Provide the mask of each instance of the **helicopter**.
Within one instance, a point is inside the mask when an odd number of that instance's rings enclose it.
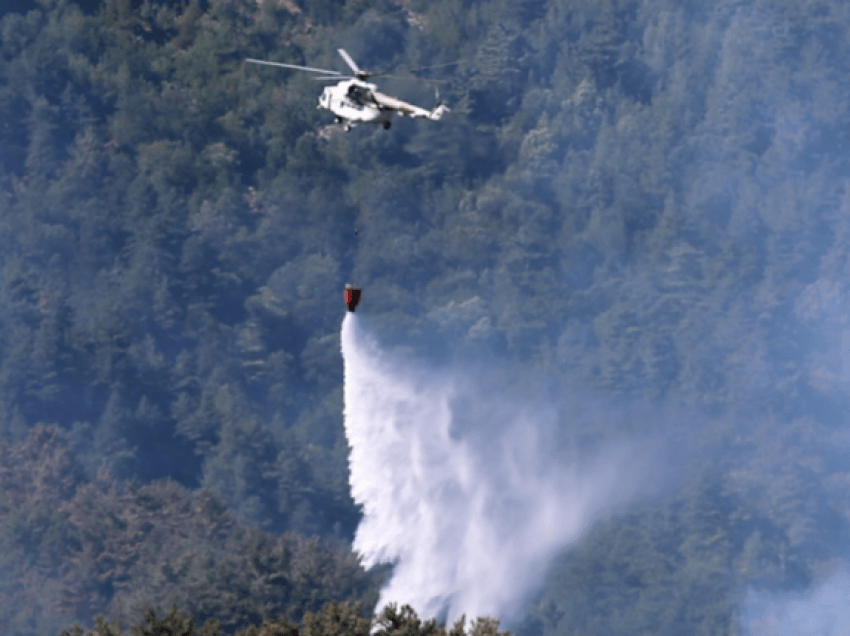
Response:
[[[451,109],[439,102],[434,109],[429,110],[379,92],[376,85],[366,80],[375,74],[361,70],[346,51],[341,48],[337,51],[354,73],[350,76],[332,70],[247,58],[247,62],[264,65],[308,71],[321,74],[312,78],[318,80],[343,80],[334,86],[327,86],[319,98],[317,107],[331,111],[335,116],[335,123],[342,126],[347,133],[355,125],[367,123],[381,124],[385,130],[390,129],[392,117],[396,114],[413,118],[425,118],[435,122]],[[387,77],[398,79],[411,79],[435,83],[435,81],[412,77],[399,77],[381,74]]]

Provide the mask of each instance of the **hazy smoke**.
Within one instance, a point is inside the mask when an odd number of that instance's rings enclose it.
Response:
[[[742,620],[742,633],[751,636],[850,636],[850,577],[845,573],[840,573],[825,583],[814,592],[809,592],[804,595],[759,595],[752,592],[748,597]]]
[[[408,603],[423,617],[444,616],[450,622],[462,615],[508,618],[516,614],[525,596],[542,578],[547,563],[561,548],[579,539],[594,521],[634,495],[643,474],[648,473],[646,448],[620,443],[580,458],[554,442],[556,410],[544,405],[524,403],[496,391],[492,381],[462,377],[454,372],[423,372],[417,362],[381,352],[351,314],[346,315],[341,336],[345,375],[345,428],[351,448],[350,470],[353,499],[364,506],[364,516],[353,543],[367,567],[383,561],[395,563],[393,577],[382,592],[379,608],[388,602]]]

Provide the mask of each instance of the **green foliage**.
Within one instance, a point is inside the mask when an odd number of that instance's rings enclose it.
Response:
[[[159,636],[163,634],[170,634],[174,636],[217,636],[220,632],[220,625],[214,620],[207,620],[202,627],[196,631],[194,627],[195,621],[191,615],[182,615],[174,606],[165,617],[158,619],[154,610],[148,610],[144,617],[147,624],[138,624],[131,627],[131,636]],[[63,631],[60,636],[124,636],[120,621],[114,625],[109,624],[102,616],[98,616],[93,630],[84,631],[79,625],[75,625],[72,629]]]
[[[316,613],[310,612],[305,615],[301,632],[306,636],[335,636],[339,634],[349,634],[353,636],[367,636],[370,632],[371,621],[367,618],[363,618],[359,604],[341,603],[327,603]]]
[[[234,636],[367,636],[370,632],[371,620],[363,617],[359,603],[343,602],[326,602],[318,612],[307,612],[300,625],[284,617],[263,620],[260,625],[250,625],[236,632]],[[158,619],[154,610],[147,610],[144,618],[146,624],[137,624],[131,627],[131,636],[157,636],[164,633],[183,636],[218,636],[222,627],[216,620],[208,619],[200,629],[195,630],[195,620],[191,614],[183,614],[174,607],[164,618]],[[445,629],[436,627],[433,621],[422,622],[408,605],[397,611],[396,606],[392,605],[383,610],[380,619],[381,629],[378,633],[390,636],[447,636]],[[510,636],[510,632],[497,630],[500,622],[487,616],[472,621],[469,632],[464,632],[465,619],[459,619],[447,635],[458,636],[467,633],[471,636]],[[78,625],[62,632],[60,636],[123,636],[121,623],[109,624],[102,616],[98,616],[94,630],[85,631]]]
[[[202,490],[191,493],[172,480],[122,486],[104,468],[94,482],[86,482],[63,433],[55,427],[38,426],[18,444],[0,443],[0,581],[5,581],[0,613],[11,634],[28,633],[25,625],[48,631],[73,618],[86,622],[100,612],[130,620],[140,617],[149,607],[172,603],[185,607],[203,619],[215,618],[228,632],[272,616],[287,615],[299,620],[331,599],[356,599],[375,604],[379,577],[366,573],[346,547],[331,547],[315,538],[305,539],[293,534],[273,535],[239,524],[217,496]]]
[[[467,630],[465,616],[461,616],[449,629],[438,625],[435,619],[430,619],[423,621],[409,605],[405,605],[399,608],[397,604],[389,603],[376,618],[377,629],[373,629],[372,633],[382,636],[461,636],[465,633],[469,636],[511,636],[511,632],[499,629],[500,621],[491,617],[479,617],[471,621]]]

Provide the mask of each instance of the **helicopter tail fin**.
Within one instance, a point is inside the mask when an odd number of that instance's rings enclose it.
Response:
[[[428,115],[428,119],[435,121],[440,120],[444,113],[451,111],[446,105],[440,104],[431,111]]]

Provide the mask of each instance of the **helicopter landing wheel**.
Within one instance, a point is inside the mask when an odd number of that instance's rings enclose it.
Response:
[[[344,126],[344,130],[346,133],[350,132],[351,128],[351,126],[347,124]]]
[[[388,120],[383,122],[383,127],[385,130],[389,130],[391,127],[391,121]]]

